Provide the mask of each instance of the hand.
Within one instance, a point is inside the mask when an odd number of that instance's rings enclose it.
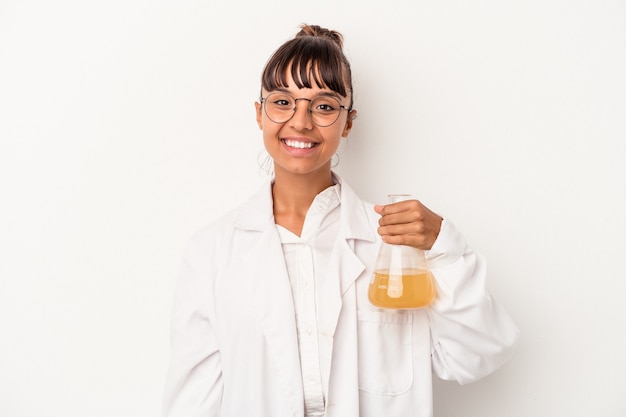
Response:
[[[373,207],[380,216],[378,232],[381,236],[383,241],[390,244],[395,244],[411,246],[419,249],[426,250],[431,249],[440,231],[443,218],[430,210],[420,202],[416,200],[408,200],[386,205],[377,205]]]

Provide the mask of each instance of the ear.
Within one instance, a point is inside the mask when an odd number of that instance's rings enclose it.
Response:
[[[354,119],[356,118],[357,112],[356,110],[353,110],[349,112],[347,120],[342,133],[342,137],[347,137],[349,134],[352,128]]]
[[[256,119],[259,129],[263,130],[262,115],[262,106],[259,102],[255,102],[256,118]]]

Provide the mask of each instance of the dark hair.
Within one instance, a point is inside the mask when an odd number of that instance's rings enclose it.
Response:
[[[287,87],[287,71],[289,70],[297,88],[311,88],[313,82],[320,88],[328,88],[344,97],[350,97],[350,111],[353,103],[352,90],[352,81],[350,65],[343,52],[343,37],[339,32],[313,25],[304,24],[294,38],[286,42],[275,51],[268,61],[262,75],[262,88],[270,91]]]

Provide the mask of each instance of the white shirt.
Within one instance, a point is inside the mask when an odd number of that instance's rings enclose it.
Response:
[[[327,394],[323,388],[322,370],[329,369],[330,355],[332,347],[328,338],[318,337],[318,317],[317,306],[322,304],[317,300],[323,299],[324,295],[320,294],[319,287],[325,288],[328,286],[319,285],[321,280],[328,279],[328,263],[339,228],[340,206],[340,184],[328,188],[316,196],[307,213],[300,237],[278,224],[277,228],[282,246],[288,274],[291,285],[296,316],[297,331],[302,377],[306,417],[320,417],[325,415],[325,401]]]

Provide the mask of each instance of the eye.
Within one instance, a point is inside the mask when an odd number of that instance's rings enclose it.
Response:
[[[319,97],[313,101],[312,109],[316,112],[321,113],[331,113],[337,111],[340,107],[339,102],[333,98],[327,97]]]
[[[289,100],[283,99],[279,99],[281,100],[277,100],[273,101],[274,106],[275,105],[282,106],[289,106],[290,104]]]
[[[289,109],[294,107],[294,99],[287,95],[283,94],[270,94],[267,98],[267,103],[272,106],[278,108],[282,108]]]
[[[334,107],[330,104],[325,103],[317,106],[317,110],[318,109],[322,111],[333,111],[334,109]]]

